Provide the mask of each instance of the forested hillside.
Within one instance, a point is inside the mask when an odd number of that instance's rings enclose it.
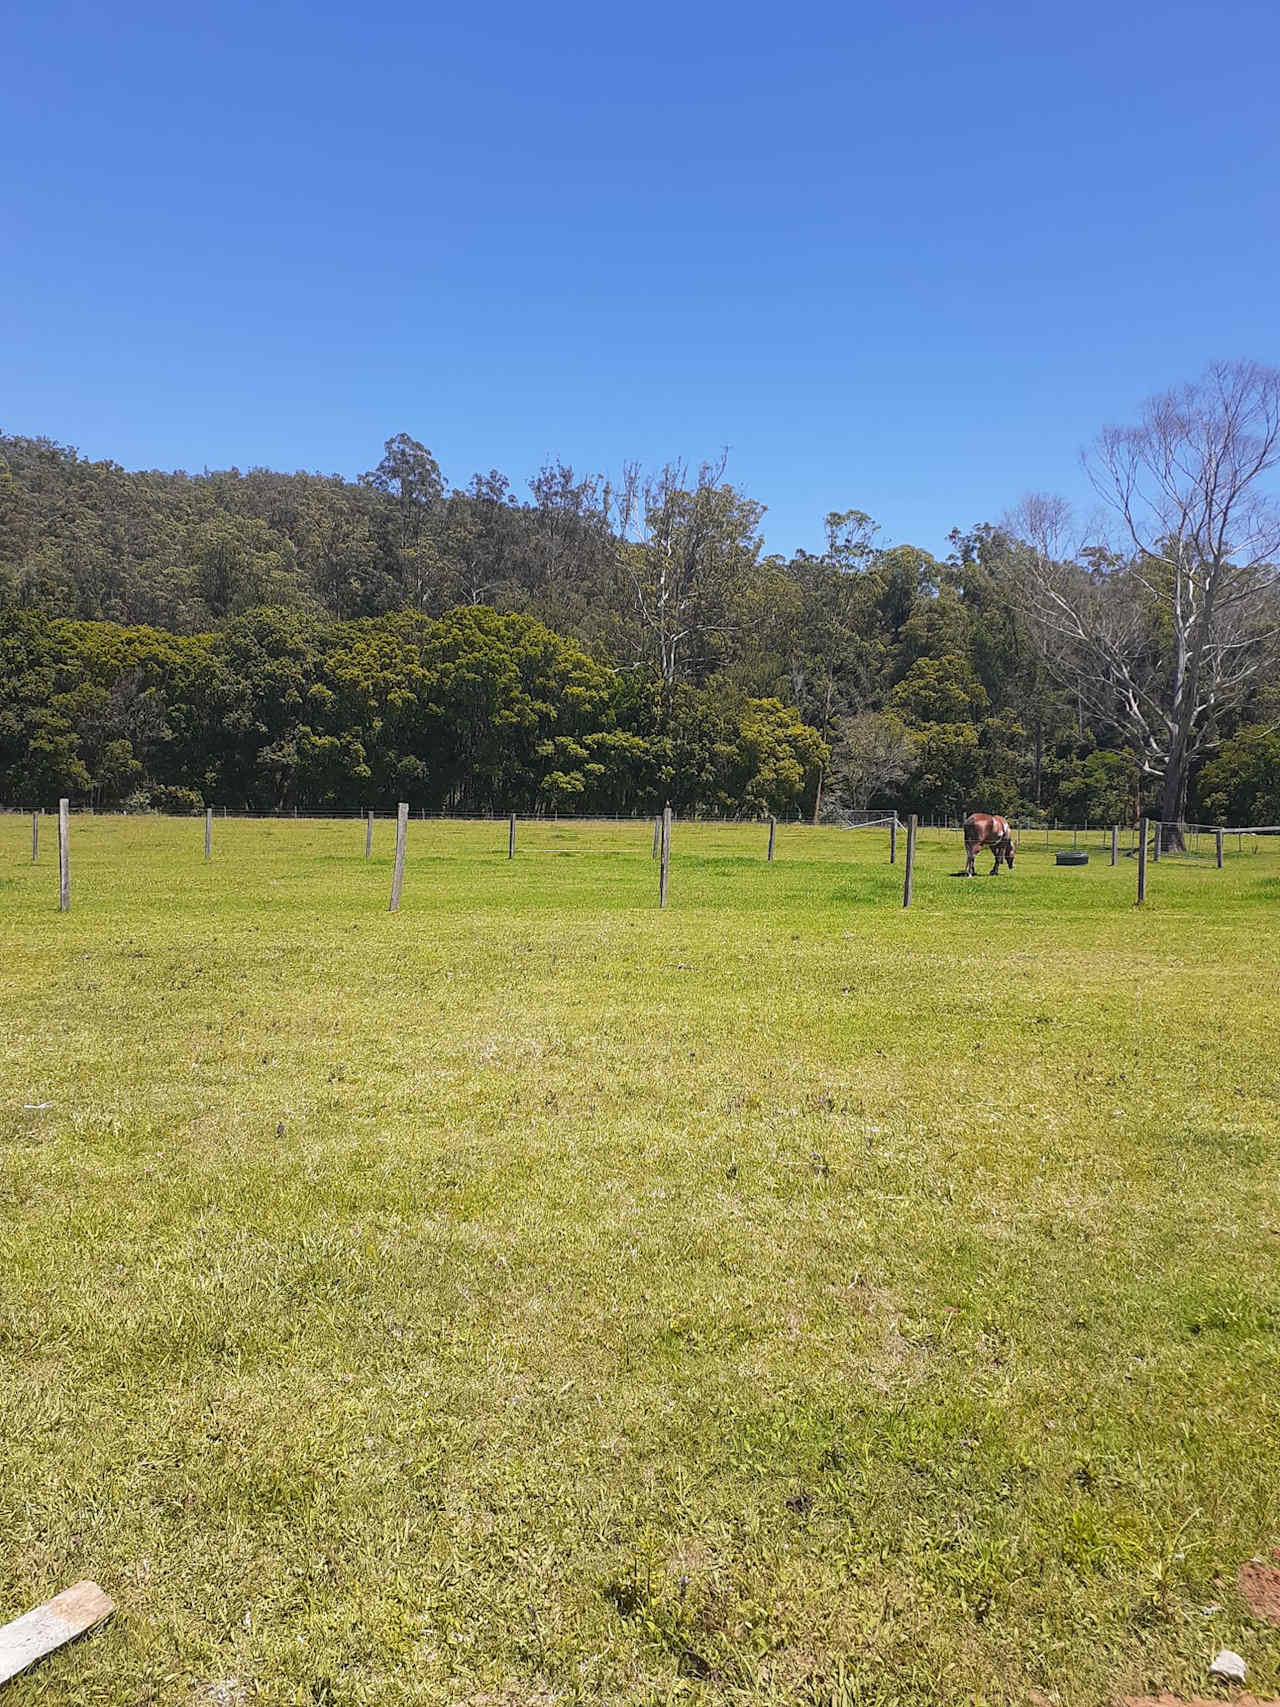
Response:
[[[1028,820],[1127,821],[1159,779],[1120,714],[1046,644],[1026,588],[1039,548],[1030,534],[982,524],[953,534],[947,560],[886,540],[860,510],[826,517],[827,550],[783,559],[761,549],[761,506],[727,480],[723,464],[586,478],[557,463],[540,469],[522,495],[496,470],[450,490],[428,449],[402,433],[359,481],[315,474],[130,472],[41,439],[0,438],[0,804],[45,805],[63,793],[100,803],[350,810],[407,799],[416,807],[647,811],[668,798],[677,808],[809,815],[826,804],[951,814],[985,804]],[[1264,669],[1216,716],[1182,796],[1195,812],[1238,820],[1280,820],[1280,739],[1270,728],[1276,675]],[[1082,586],[1116,564],[1070,566]],[[1154,603],[1149,651],[1162,645]]]

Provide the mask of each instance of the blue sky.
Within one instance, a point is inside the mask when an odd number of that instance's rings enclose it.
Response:
[[[451,482],[496,465],[520,484],[549,455],[588,471],[730,450],[729,475],[765,504],[770,549],[818,548],[826,510],[859,506],[880,520],[886,537],[942,551],[949,528],[995,518],[1029,488],[1085,496],[1077,452],[1104,422],[1131,419],[1144,397],[1224,356],[1280,361],[1280,11],[1271,4],[1128,3],[735,6],[374,8],[231,3],[214,9],[26,5],[5,24],[0,428],[48,435],[131,466],[270,466],[356,473],[377,463],[383,439],[404,429],[431,446]]]

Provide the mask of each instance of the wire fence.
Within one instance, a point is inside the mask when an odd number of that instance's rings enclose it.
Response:
[[[395,821],[398,806],[388,804],[351,809],[284,808],[273,810],[216,806],[188,812],[107,808],[82,803],[67,808],[73,817],[138,817],[197,821],[211,811],[214,821],[267,822],[336,822]],[[1113,825],[1088,824],[1073,826],[1054,822],[1043,825],[1011,825],[1018,851],[1110,848]],[[1218,831],[1241,852],[1249,840],[1255,852],[1260,837],[1280,836],[1280,825],[1217,825],[1183,822],[1178,825],[1186,853],[1215,853]],[[816,826],[809,816],[775,817],[787,827],[850,830],[905,829],[906,815],[893,811],[825,808]],[[651,824],[661,816],[661,809],[625,812],[567,813],[537,807],[515,811],[520,822],[553,825]],[[410,808],[409,821],[473,824],[506,823],[511,814],[508,808]],[[768,825],[771,814],[724,813],[696,808],[683,813],[673,808],[672,822],[726,826]],[[919,817],[918,834],[943,839],[962,836],[963,820],[951,817]],[[1115,826],[1120,851],[1136,852],[1140,831],[1136,824]],[[5,807],[0,812],[7,816],[57,816],[57,808]],[[1157,820],[1148,819],[1149,833],[1157,834]]]
[[[833,811],[822,816],[817,827],[822,828],[834,828],[844,830],[886,828],[893,826],[902,827],[904,820],[896,813],[847,812]]]
[[[1183,823],[1176,844],[1166,838],[1171,825],[1144,819],[1140,827],[1085,825],[1014,828],[1018,856],[1033,853],[1054,854],[1057,866],[1087,866],[1091,845],[1115,868],[1122,855],[1136,857],[1138,905],[1146,899],[1148,863],[1179,855],[1223,867],[1227,853],[1259,852],[1260,837],[1280,834],[1280,826],[1228,827]],[[653,828],[652,859],[660,862],[659,908],[667,906],[673,812],[668,806],[659,817],[650,813],[573,815],[419,810],[418,821],[483,826],[491,832],[505,826],[508,860],[516,858],[519,822],[544,835],[551,827]],[[883,853],[891,866],[898,862],[900,828],[904,828],[902,908],[911,907],[917,844],[930,839],[950,857],[965,826],[953,820],[922,824],[911,814],[904,825],[896,812],[886,815],[848,814],[846,822],[816,826],[799,818],[787,829],[869,830],[883,837]],[[81,817],[164,819],[196,829],[203,819],[204,860],[213,858],[216,823],[231,820],[245,824],[312,823],[361,824],[365,861],[371,858],[375,820],[390,821],[390,812],[267,813],[208,807],[201,812],[98,813],[88,804],[80,809]],[[692,813],[683,824],[712,830],[735,826],[768,831],[763,857],[772,865],[778,821],[773,815],[735,816]],[[59,800],[57,835],[60,912],[71,910],[69,801]],[[404,880],[409,806],[400,801],[395,816],[396,836],[390,910],[398,912]],[[557,836],[554,848],[524,847],[522,852],[552,853],[626,850],[630,837],[582,838],[574,848]],[[39,863],[43,813],[29,812],[32,863]],[[831,858],[834,844],[827,842],[824,848],[811,845],[814,858]],[[951,875],[974,876],[972,857],[967,857],[965,870]],[[996,847],[994,871],[999,872],[1004,845]],[[314,843],[305,840],[291,844],[304,851]],[[718,844],[703,840],[703,852]],[[1007,853],[1007,864],[1012,870],[1015,856]]]
[[[72,805],[68,810],[72,816],[158,818],[198,822],[211,810],[215,821],[274,822],[364,822],[371,815],[378,821],[396,821],[399,803],[350,809],[317,809],[285,808],[274,810],[212,806],[187,812],[165,811],[149,808],[129,811],[121,807],[96,807],[90,804]],[[650,824],[661,815],[661,807],[646,811],[574,814],[530,807],[515,810],[520,822],[554,825]],[[506,823],[511,813],[509,808],[431,808],[411,808],[408,816],[411,822]],[[683,814],[673,809],[673,821],[714,825],[767,825],[771,815],[763,811],[756,814],[723,814],[699,809]],[[15,816],[57,816],[57,807],[0,807],[0,814]],[[789,827],[810,827],[811,819],[800,816],[775,818]],[[888,824],[888,817],[876,821]]]

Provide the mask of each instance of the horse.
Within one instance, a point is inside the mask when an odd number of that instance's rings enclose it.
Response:
[[[1011,827],[1003,817],[985,813],[971,813],[964,819],[963,830],[966,858],[965,877],[975,876],[975,856],[984,847],[992,848],[995,864],[990,875],[998,875],[1002,861],[1013,871],[1015,851]]]

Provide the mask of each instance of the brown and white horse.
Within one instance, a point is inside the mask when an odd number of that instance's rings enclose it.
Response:
[[[975,876],[975,860],[978,853],[984,846],[992,849],[995,862],[990,875],[998,875],[1002,861],[1013,871],[1015,852],[1011,827],[1003,817],[985,813],[971,813],[964,819],[963,830],[966,858],[965,876]]]

